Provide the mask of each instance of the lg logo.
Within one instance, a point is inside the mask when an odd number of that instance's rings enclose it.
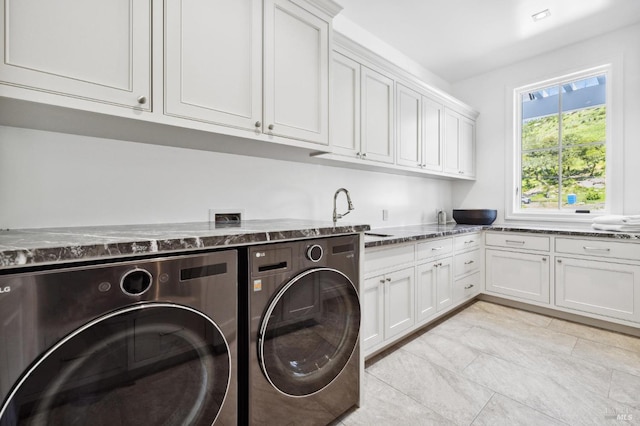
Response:
[[[0,294],[5,293],[9,293],[11,291],[11,287],[7,286],[3,288],[0,288]]]

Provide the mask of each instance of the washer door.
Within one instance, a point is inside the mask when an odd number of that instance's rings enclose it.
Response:
[[[127,424],[154,425],[211,424],[215,421],[225,398],[230,378],[231,360],[228,346],[220,330],[208,317],[193,309],[178,305],[157,303],[123,309],[97,319],[72,333],[54,346],[30,367],[4,403],[0,412],[0,425],[32,424],[39,425],[102,425]]]
[[[273,386],[281,392],[290,396],[306,396],[322,390],[338,376],[349,360],[358,341],[361,314],[357,290],[349,278],[337,270],[326,268],[316,268],[298,275],[282,287],[272,300],[262,320],[258,340],[258,355],[262,371]]]

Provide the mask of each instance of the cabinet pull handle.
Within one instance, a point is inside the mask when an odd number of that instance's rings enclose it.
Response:
[[[562,260],[561,259],[557,259],[557,263],[562,263]]]
[[[385,283],[385,281],[386,280],[382,279],[381,278],[380,283]]]
[[[272,130],[274,129],[274,125],[273,124],[269,124],[268,129],[268,130]]]
[[[469,244],[474,243],[474,240],[468,240],[463,243],[465,244]]]
[[[142,105],[146,104],[147,100],[147,97],[145,96],[140,96],[137,98],[137,102]]]
[[[367,154],[366,153],[362,153],[361,156],[362,158],[366,158]]]
[[[386,278],[387,283],[388,282],[391,282],[391,278]]]
[[[262,125],[261,121],[256,121],[255,126],[257,128],[261,127]]]
[[[461,174],[464,174],[464,171],[461,170],[457,173]]]
[[[525,243],[525,241],[521,240],[505,240],[506,244],[513,244],[524,245]]]
[[[603,248],[597,247],[583,246],[583,249],[587,251],[597,251],[610,252],[610,248]]]
[[[545,258],[544,256],[542,259],[543,262],[546,262],[547,260],[546,256]]]
[[[473,264],[474,262],[473,260],[470,260],[463,263],[466,265]]]
[[[465,290],[472,289],[470,288],[474,287],[474,284],[470,284],[470,285],[464,287]]]
[[[435,251],[441,250],[444,248],[442,247],[434,247],[430,250]]]

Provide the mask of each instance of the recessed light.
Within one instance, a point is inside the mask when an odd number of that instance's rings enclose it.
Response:
[[[539,12],[532,15],[532,18],[534,22],[536,22],[542,20],[551,16],[549,9],[545,9],[545,10]]]

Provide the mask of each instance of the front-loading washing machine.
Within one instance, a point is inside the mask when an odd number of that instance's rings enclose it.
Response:
[[[99,264],[78,264],[52,270],[6,271],[0,276],[0,388],[0,426],[27,425],[235,425],[237,421],[237,252],[233,250]]]
[[[247,401],[244,410],[248,417],[245,421],[252,425],[325,425],[359,402],[359,379],[360,358],[359,351],[359,333],[361,317],[359,297],[359,235],[349,235],[254,246],[248,249],[248,360],[248,376],[245,381]]]

